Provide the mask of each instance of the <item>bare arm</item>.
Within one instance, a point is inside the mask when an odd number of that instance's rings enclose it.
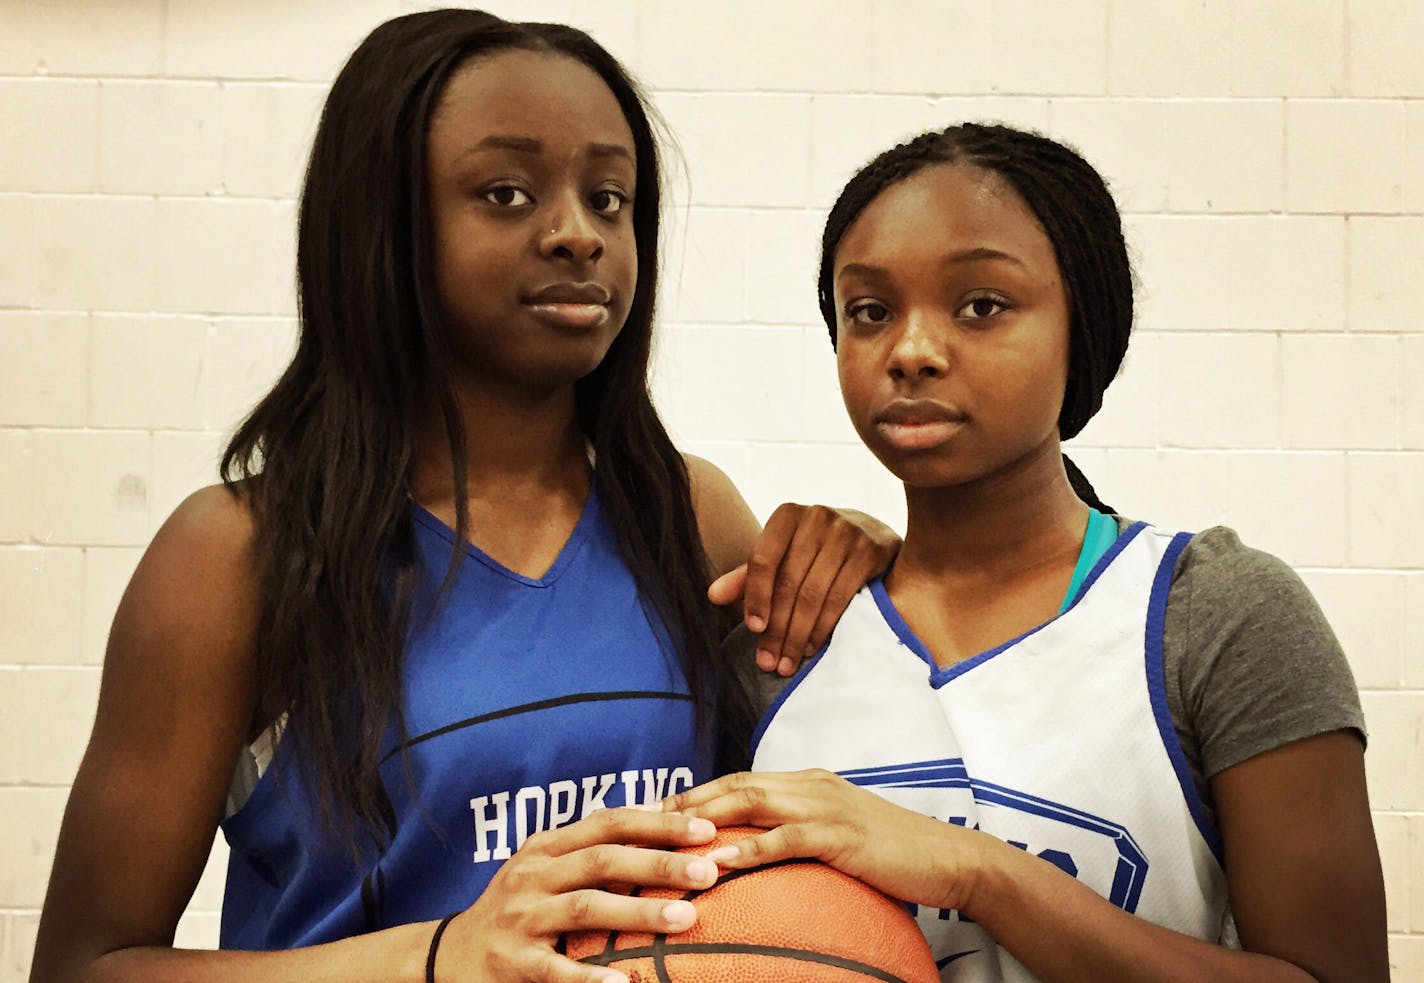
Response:
[[[160,529],[124,594],[112,627],[94,729],[69,798],[38,935],[32,980],[43,981],[192,978],[199,965],[208,979],[244,979],[243,956],[171,951],[174,930],[196,884],[222,814],[224,795],[242,744],[253,728],[256,691],[253,656],[258,601],[251,556],[251,524],[247,512],[225,489],[213,487],[191,496]]]
[[[252,521],[224,488],[209,488],[190,497],[165,524],[142,560],[121,602],[111,634],[95,726],[66,809],[33,961],[31,983],[180,983],[270,983],[274,980],[422,983],[434,923],[414,924],[283,953],[173,950],[174,931],[209,853],[240,747],[267,721],[255,720],[254,651],[259,599],[251,559]],[[452,922],[440,946],[440,983],[507,980],[590,983],[607,975],[559,956],[552,946],[560,933],[579,926],[667,932],[688,918],[686,910],[666,911],[666,902],[623,897],[596,888],[611,882],[687,887],[709,885],[716,872],[694,869],[683,855],[622,844],[677,845],[705,841],[713,835],[709,824],[628,809],[605,810],[559,830],[531,837],[474,905]]]
[[[1380,983],[1388,978],[1382,879],[1365,793],[1362,748],[1352,732],[1332,732],[1285,745],[1228,769],[1212,781],[1224,837],[1231,903],[1245,951],[1234,951],[1160,927],[1119,909],[1054,866],[987,835],[952,826],[894,805],[827,772],[732,775],[668,800],[669,807],[719,823],[747,822],[779,828],[710,856],[733,869],[798,856],[816,857],[906,900],[964,911],[1040,978],[1051,983]]]

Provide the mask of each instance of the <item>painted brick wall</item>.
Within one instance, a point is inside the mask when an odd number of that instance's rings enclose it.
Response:
[[[1139,333],[1102,414],[1075,442],[1074,454],[1110,502],[1164,524],[1196,528],[1223,521],[1300,568],[1350,652],[1373,733],[1367,768],[1386,877],[1395,981],[1424,982],[1424,525],[1414,513],[1424,498],[1424,293],[1416,285],[1424,234],[1424,6],[1412,0],[888,0],[856,5],[799,0],[728,0],[715,4],[650,0],[504,0],[491,8],[508,17],[570,21],[590,30],[645,80],[682,147],[668,237],[656,392],[680,444],[723,465],[763,517],[784,498],[857,504],[899,523],[904,509],[897,486],[860,447],[844,418],[811,284],[823,211],[853,167],[896,138],[964,118],[1007,119],[1077,143],[1110,179],[1124,209],[1142,288]],[[0,983],[25,980],[60,814],[92,720],[108,621],[143,546],[174,504],[211,479],[223,436],[277,372],[293,340],[292,227],[300,169],[325,86],[353,44],[381,19],[420,6],[410,0],[104,0],[0,0],[0,671]],[[179,931],[180,944],[211,944],[221,889],[220,849]]]

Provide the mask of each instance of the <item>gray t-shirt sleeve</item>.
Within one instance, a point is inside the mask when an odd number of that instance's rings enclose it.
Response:
[[[1251,757],[1299,739],[1334,730],[1354,730],[1364,741],[1365,725],[1356,686],[1344,652],[1319,607],[1297,574],[1279,558],[1244,545],[1233,530],[1216,526],[1195,536],[1178,559],[1165,612],[1163,654],[1168,702],[1178,737],[1204,803],[1211,809],[1208,781],[1220,772]]]

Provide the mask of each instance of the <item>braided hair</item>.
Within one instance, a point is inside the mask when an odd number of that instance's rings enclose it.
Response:
[[[1100,174],[1074,150],[1038,134],[996,124],[967,123],[926,133],[881,153],[851,178],[830,210],[824,231],[818,281],[819,306],[834,348],[837,340],[837,319],[833,295],[833,261],[842,237],[867,205],[889,186],[931,165],[968,164],[999,175],[1020,195],[1043,228],[1051,244],[1067,290],[1069,311],[1069,359],[1067,383],[1059,419],[1059,432],[1064,441],[1078,434],[1101,407],[1104,392],[1119,370],[1128,343],[1133,315],[1133,279],[1117,207]],[[1113,511],[1101,502],[1082,473],[1065,457],[1065,468],[1076,493],[1099,511]]]

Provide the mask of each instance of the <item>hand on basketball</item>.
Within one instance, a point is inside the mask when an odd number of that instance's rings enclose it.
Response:
[[[858,878],[899,899],[940,908],[963,908],[972,889],[973,872],[980,868],[990,844],[987,837],[899,807],[827,770],[810,770],[791,773],[738,773],[721,778],[664,800],[665,810],[710,820],[718,826],[749,825],[768,827],[769,831],[706,854],[723,868],[744,869],[792,858],[814,858]]]
[[[536,983],[628,983],[624,975],[603,967],[581,964],[558,953],[554,948],[561,934],[586,928],[657,933],[684,931],[695,921],[695,911],[689,902],[631,897],[608,890],[609,885],[622,884],[683,889],[705,888],[716,882],[717,868],[706,860],[653,847],[676,847],[708,843],[716,833],[712,823],[688,816],[637,809],[607,809],[562,828],[532,835],[499,871],[476,902],[450,922],[438,949],[436,972],[438,983],[529,981]]]
[[[708,597],[721,606],[743,598],[745,624],[760,637],[756,657],[759,668],[789,676],[824,643],[852,598],[869,579],[889,568],[902,542],[896,533],[886,525],[863,513],[817,505],[805,506],[787,503],[777,507],[758,538],[748,563],[722,576],[709,587]]]

